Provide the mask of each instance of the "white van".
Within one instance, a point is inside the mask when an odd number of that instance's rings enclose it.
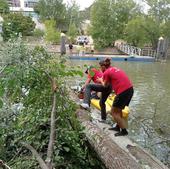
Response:
[[[89,40],[88,36],[85,36],[81,35],[83,36],[78,36],[76,41],[78,45],[82,45],[86,44],[86,46],[89,42]]]

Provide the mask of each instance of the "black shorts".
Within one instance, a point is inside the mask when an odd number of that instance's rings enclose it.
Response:
[[[116,107],[122,109],[124,109],[126,105],[127,106],[128,106],[130,102],[134,92],[133,87],[130,88],[119,94],[115,97],[112,107]]]

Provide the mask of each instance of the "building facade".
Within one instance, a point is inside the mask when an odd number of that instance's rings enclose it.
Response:
[[[39,20],[38,15],[34,12],[34,8],[36,4],[37,4],[39,0],[8,0],[8,1],[10,8],[10,12],[21,12],[24,16],[28,16],[32,17],[32,19],[35,23],[36,24],[36,28],[43,30],[45,30],[45,28],[44,24],[40,23]]]
[[[8,0],[9,5],[10,7],[10,11],[13,12],[21,12],[25,15],[27,16],[31,16],[35,18],[36,17],[37,17],[36,13],[34,12],[34,8],[38,1],[39,0]]]

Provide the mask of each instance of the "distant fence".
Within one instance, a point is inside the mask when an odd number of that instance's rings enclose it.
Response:
[[[133,46],[126,44],[116,44],[116,47],[121,51],[129,55],[134,56],[145,56],[156,57],[157,53],[156,50],[153,50],[149,48],[147,49],[143,49]]]

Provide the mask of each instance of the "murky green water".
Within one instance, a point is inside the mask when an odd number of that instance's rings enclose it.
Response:
[[[143,147],[144,147],[150,151],[162,161],[170,166],[170,62],[165,63],[161,63],[155,62],[156,63],[144,62],[113,62],[113,65],[123,69],[128,75],[132,81],[134,85],[135,92],[132,100],[130,106],[131,111],[129,121],[129,137]],[[70,62],[71,65],[80,65],[82,69],[86,69],[82,66],[85,64],[90,65],[99,63],[96,61],[79,61],[75,60]]]

